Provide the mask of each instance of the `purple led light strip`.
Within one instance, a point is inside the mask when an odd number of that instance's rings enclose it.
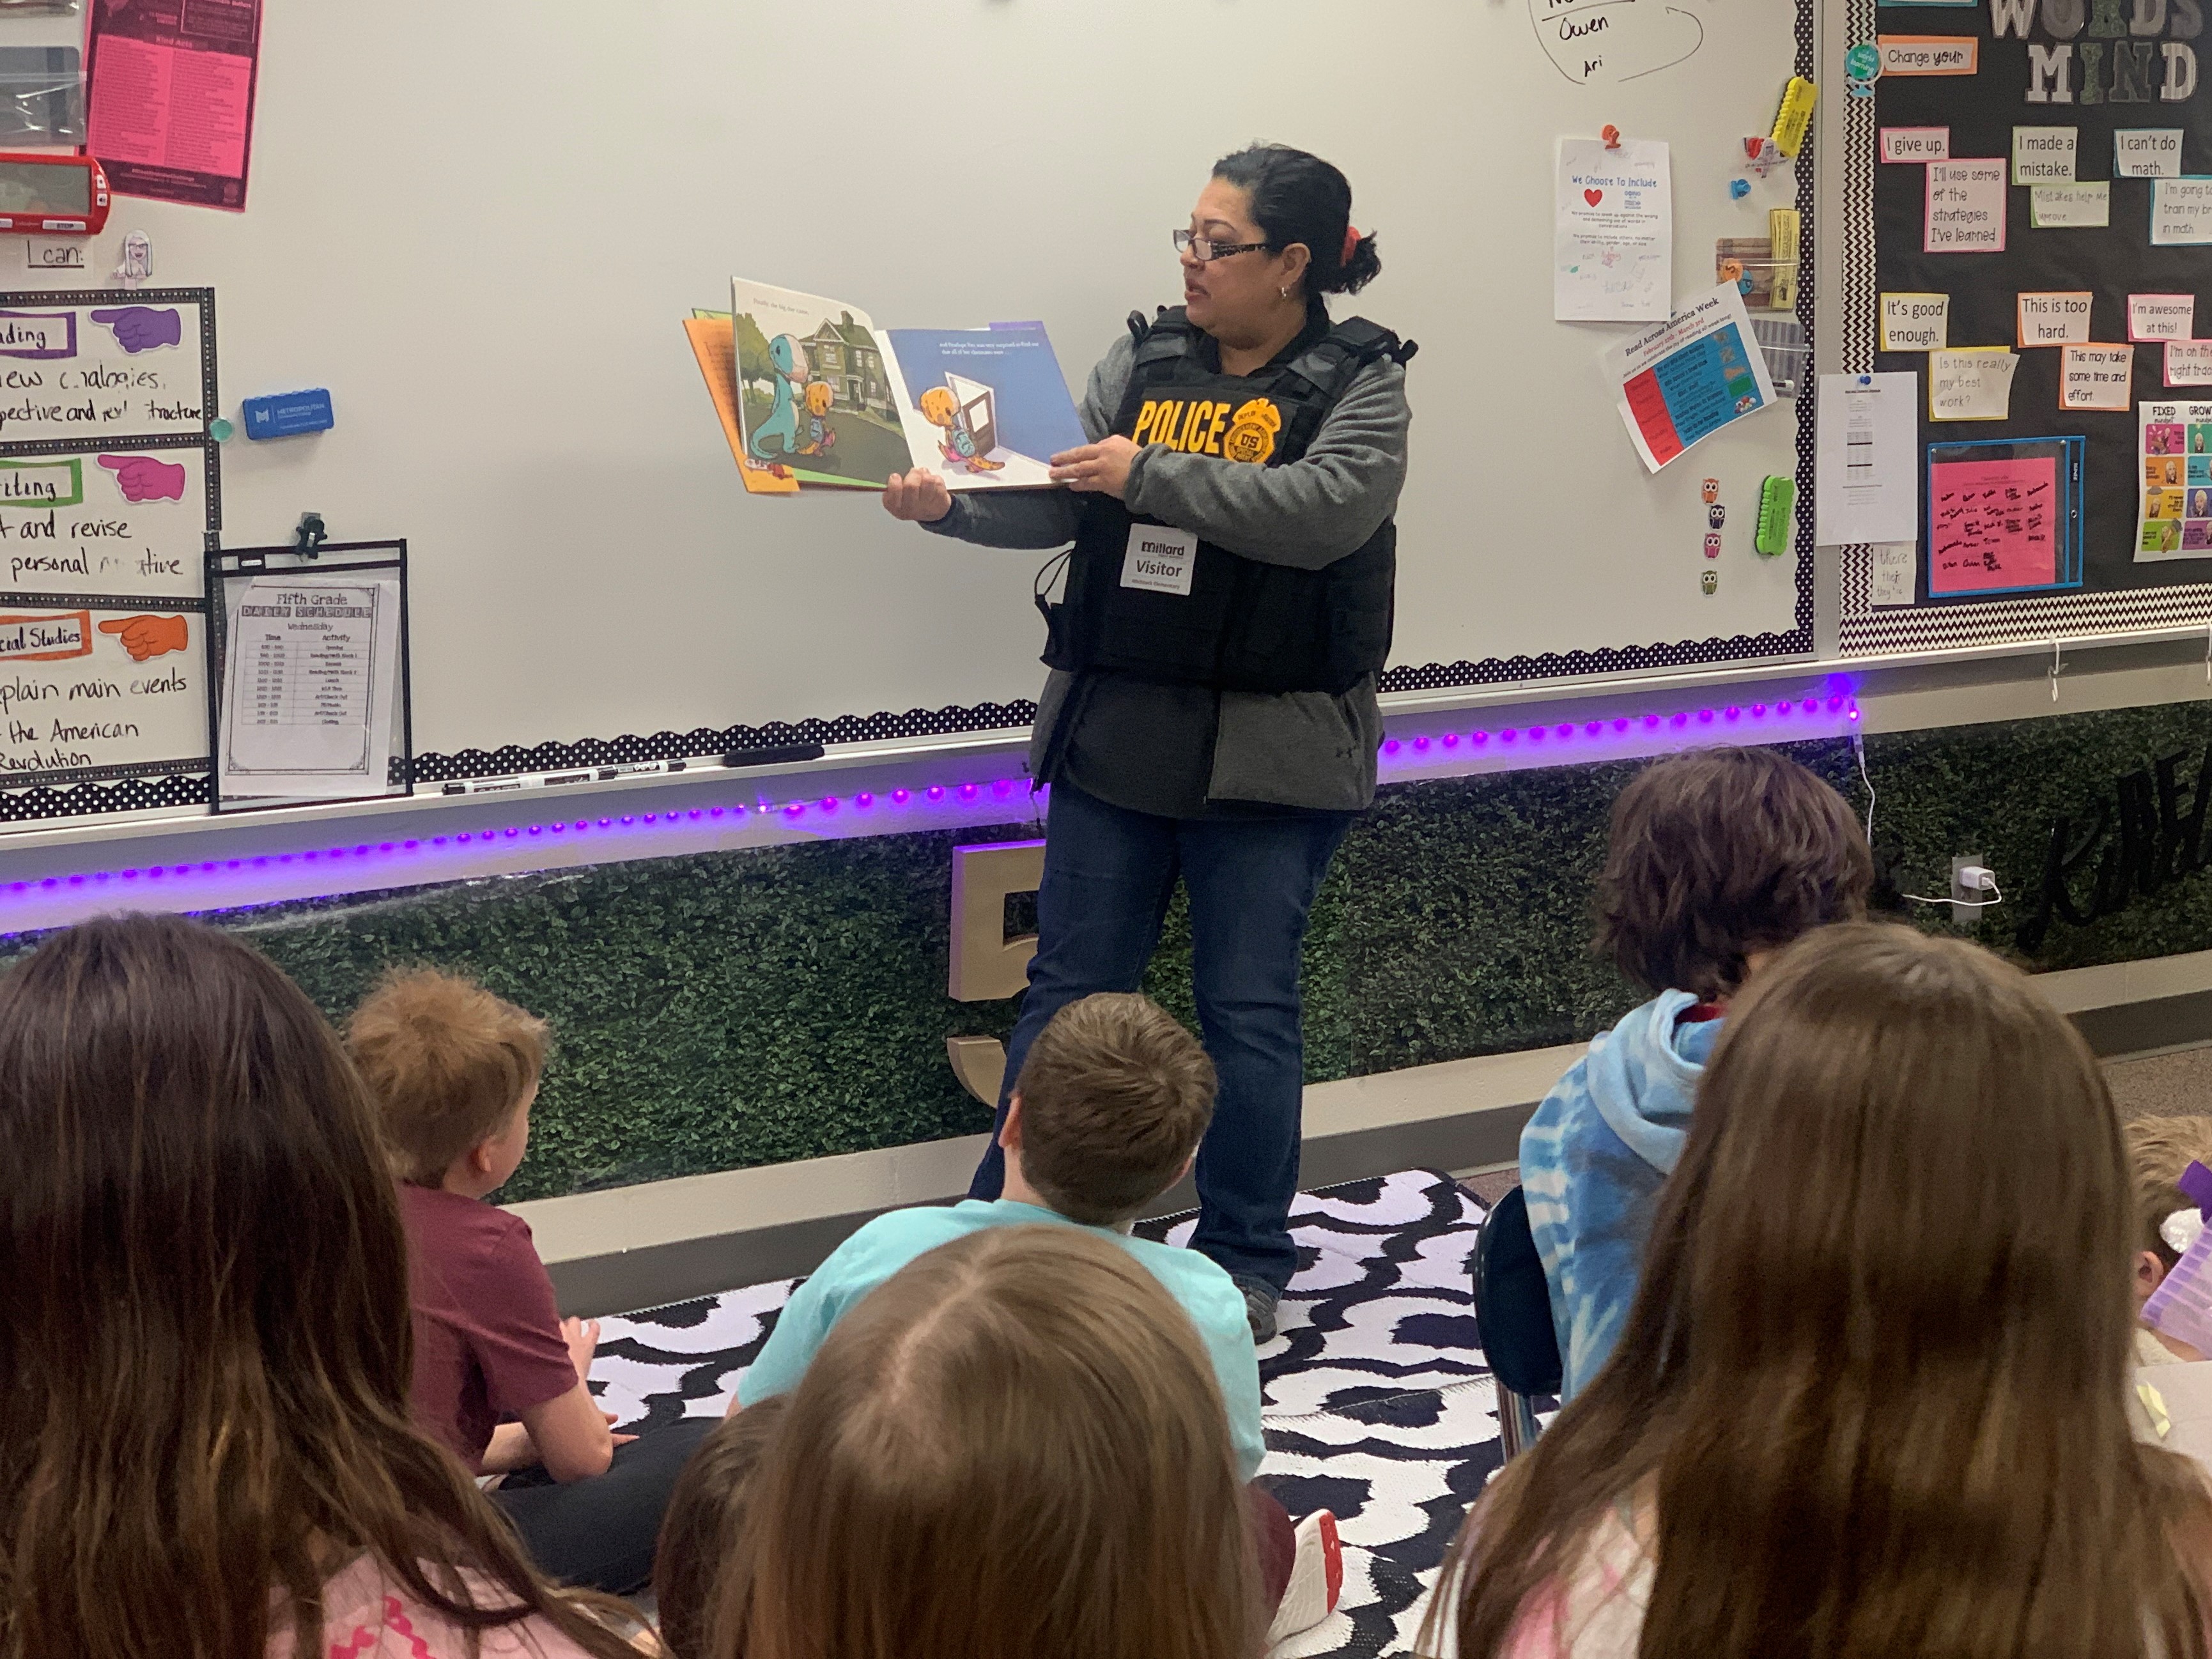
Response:
[[[863,814],[947,803],[971,804],[984,797],[1009,801],[1023,786],[1021,781],[1001,778],[985,784],[972,782],[823,798],[587,817],[306,851],[161,865],[8,882],[3,890],[11,895],[99,887],[120,890],[167,878],[417,854],[423,849],[491,845],[548,836],[588,836],[640,826],[671,827],[776,817],[786,823],[830,819],[844,811]],[[1540,744],[1676,732],[1706,727],[1836,716],[1852,725],[1863,718],[1854,696],[1832,695],[1695,710],[1485,730],[1385,740],[1382,758],[1406,764],[1408,755],[1433,759],[1434,751]]]
[[[1389,739],[1382,745],[1383,757],[1395,760],[1408,751],[1425,756],[1436,749],[1455,750],[1463,744],[1480,750],[1495,742],[1502,745],[1571,741],[1578,736],[1586,740],[1666,732],[1684,732],[1692,726],[1742,726],[1744,722],[1782,721],[1799,716],[1817,720],[1823,714],[1841,716],[1847,724],[1858,724],[1863,715],[1855,698],[1845,694],[1783,700],[1771,706],[1763,702],[1641,715],[1534,726],[1418,736],[1409,740]]]

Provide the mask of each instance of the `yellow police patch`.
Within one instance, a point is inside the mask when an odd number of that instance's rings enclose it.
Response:
[[[1236,409],[1221,451],[1228,459],[1251,464],[1263,464],[1272,456],[1283,418],[1271,400],[1254,398]]]

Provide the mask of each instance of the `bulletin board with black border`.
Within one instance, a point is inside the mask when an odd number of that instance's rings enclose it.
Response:
[[[2212,617],[2212,555],[2140,562],[2136,555],[2144,499],[2137,406],[2146,401],[2212,399],[2212,385],[2166,386],[2164,344],[2136,340],[2127,385],[2095,396],[2127,404],[2124,410],[2061,409],[2064,347],[2021,343],[2020,295],[2089,295],[2088,343],[2130,345],[2130,295],[2195,295],[2194,335],[2212,335],[2212,246],[2152,245],[2153,179],[2114,176],[2115,131],[2179,131],[2179,174],[2212,175],[2212,82],[2198,76],[2201,0],[1982,0],[1970,5],[1896,5],[1849,0],[1848,40],[1878,47],[1885,70],[1867,97],[1838,81],[1824,89],[1844,100],[1842,369],[1917,374],[1921,516],[1911,605],[1881,604],[1872,548],[1844,549],[1838,645],[1845,655],[2146,630]],[[1930,445],[1947,446],[1937,459],[2047,453],[2078,461],[2078,559],[2069,571],[2063,515],[2051,582],[2009,590],[1930,592],[1930,519],[1950,497],[1930,493]],[[2016,354],[2005,419],[1931,420],[1929,352],[1882,351],[1882,295],[1948,295],[1948,348],[2006,347]],[[1929,252],[1930,162],[1882,160],[1884,132],[1946,129],[1949,161],[2004,161],[2002,250]],[[2097,190],[2045,191],[2015,179],[2014,128],[2072,130],[2074,181],[2109,192],[2104,226],[2051,222],[2096,216]],[[1913,60],[1954,68],[1970,56],[1972,73],[1897,73]]]

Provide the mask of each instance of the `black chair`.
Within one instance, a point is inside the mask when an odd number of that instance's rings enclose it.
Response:
[[[1508,1461],[1531,1445],[1540,1431],[1533,1402],[1535,1397],[1557,1395],[1563,1382],[1563,1368],[1544,1270],[1529,1229],[1523,1189],[1517,1185],[1492,1208],[1480,1229],[1476,1245],[1474,1287],[1478,1327],[1496,1388],[1504,1454]]]

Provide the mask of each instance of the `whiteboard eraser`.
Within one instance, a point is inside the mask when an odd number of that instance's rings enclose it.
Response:
[[[1792,516],[1795,501],[1795,483],[1790,477],[1778,475],[1766,477],[1762,486],[1754,545],[1758,554],[1772,557],[1786,551],[1790,544]]]
[[[242,405],[245,436],[252,440],[264,440],[331,429],[335,425],[331,396],[326,389],[313,390],[246,399]]]

